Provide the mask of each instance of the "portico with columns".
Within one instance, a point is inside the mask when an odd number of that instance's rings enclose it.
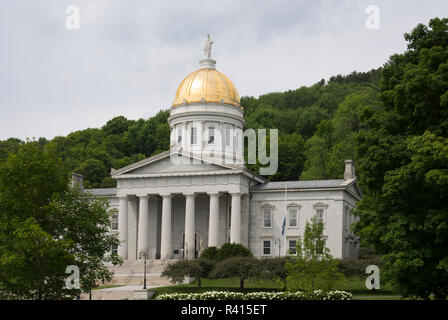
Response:
[[[215,164],[204,161],[200,165],[196,164],[188,171],[174,175],[170,173],[172,164],[169,153],[165,153],[154,159],[146,159],[131,167],[115,171],[112,176],[118,181],[117,196],[119,200],[118,211],[118,231],[121,243],[117,252],[124,260],[131,260],[147,258],[158,259],[173,259],[177,258],[194,259],[206,248],[210,246],[220,247],[225,242],[241,243],[248,247],[248,202],[249,184],[254,178],[246,169],[230,167],[222,164]],[[158,173],[151,173],[156,166]]]

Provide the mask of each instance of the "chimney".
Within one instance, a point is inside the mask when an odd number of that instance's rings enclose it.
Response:
[[[349,180],[354,179],[356,178],[355,173],[355,166],[353,161],[351,160],[345,160],[345,167],[344,176],[344,180]]]
[[[83,190],[84,190],[83,182],[84,176],[75,172],[72,172],[72,176],[71,187],[82,191]]]

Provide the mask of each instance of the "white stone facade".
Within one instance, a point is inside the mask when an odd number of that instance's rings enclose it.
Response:
[[[211,244],[218,247],[227,242],[241,243],[251,249],[256,257],[274,257],[287,255],[293,246],[291,242],[303,237],[305,225],[319,211],[323,213],[324,233],[330,253],[337,258],[358,258],[359,241],[350,230],[350,225],[356,220],[351,211],[361,196],[356,179],[349,175],[347,179],[314,181],[280,182],[268,182],[244,169],[209,163],[180,165],[174,174],[169,152],[142,161],[138,164],[112,174],[118,181],[118,189],[98,189],[86,190],[97,196],[107,197],[110,202],[110,208],[118,212],[118,232],[123,243],[117,251],[126,260],[135,260],[143,257],[142,251],[151,259],[177,259],[184,258],[193,259]]]
[[[344,189],[336,190],[321,189],[309,190],[287,190],[253,191],[250,203],[250,217],[249,246],[254,255],[260,257],[284,256],[288,253],[291,246],[289,242],[303,239],[306,223],[317,213],[317,209],[322,209],[324,213],[324,235],[327,241],[326,243],[332,255],[337,258],[358,258],[359,242],[348,227],[356,219],[349,210],[356,207],[357,196]],[[272,221],[270,227],[265,227],[263,212],[265,208],[272,210]],[[270,241],[270,254],[264,254],[263,249],[264,241]],[[297,211],[297,218],[290,221],[289,213],[290,209]],[[285,225],[283,233],[283,224],[285,220]]]

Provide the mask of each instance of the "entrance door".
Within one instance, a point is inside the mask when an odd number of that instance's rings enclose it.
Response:
[[[200,246],[200,238],[199,234],[195,232],[195,235],[194,240],[195,238],[194,249],[195,253],[194,254],[194,258],[198,258],[199,254]],[[184,258],[186,257],[186,252],[187,250],[185,240],[185,232],[182,232],[182,244],[181,249],[182,247],[181,253],[181,257]]]
[[[198,233],[195,233],[195,258],[198,258],[199,252],[200,242],[200,238]]]

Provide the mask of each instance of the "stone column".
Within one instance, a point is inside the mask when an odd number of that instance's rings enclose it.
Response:
[[[139,199],[139,213],[138,230],[138,234],[137,259],[144,259],[144,256],[141,256],[142,252],[146,253],[146,258],[149,258],[149,231],[149,207],[148,203],[149,195],[138,195]]]
[[[232,198],[231,211],[231,227],[230,242],[233,243],[241,243],[241,193],[231,193]]]
[[[138,198],[134,197],[130,197],[128,200],[128,237],[127,242],[128,240],[128,260],[137,260],[137,235],[138,213]]]
[[[215,246],[213,247],[218,247],[219,243],[219,193],[209,193],[210,198],[209,209],[209,230],[208,234],[209,236],[208,243],[208,247]]]
[[[171,207],[172,195],[170,194],[163,194],[162,197],[163,198],[162,203],[162,210],[161,233],[161,259],[172,259],[172,229],[171,225],[172,211]]]
[[[118,248],[118,255],[124,260],[128,260],[128,200],[126,195],[121,195],[123,196],[119,196],[119,211],[118,216],[119,236],[120,244]]]
[[[195,259],[195,194],[193,193],[191,194],[184,194],[186,198],[185,222],[185,239],[186,245],[184,249],[185,250],[185,255],[186,259]]]

